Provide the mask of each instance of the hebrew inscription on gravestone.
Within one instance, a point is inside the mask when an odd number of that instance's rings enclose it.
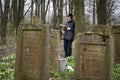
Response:
[[[48,78],[46,63],[47,65],[46,60],[47,59],[46,56],[47,56],[46,53],[46,33],[45,31],[47,30],[41,29],[36,29],[28,28],[28,29],[26,28],[30,26],[29,25],[25,25],[28,26],[25,28],[21,28],[19,32],[17,42],[16,59],[15,74],[15,80],[46,80]]]
[[[76,45],[80,45],[79,48],[79,53],[77,53],[75,65],[76,66],[75,69],[75,74],[78,74],[76,75],[75,75],[75,79],[88,80],[111,80],[112,67],[112,63],[113,55],[112,49],[109,49],[114,46],[110,44],[112,44],[113,43],[110,38],[109,36],[100,35],[94,34],[84,34],[80,35],[80,40],[79,44]],[[76,52],[78,52],[77,49],[78,49],[77,47]]]
[[[84,78],[91,78],[100,79],[102,77],[102,73],[104,65],[104,61],[105,49],[105,45],[101,38],[98,36],[94,36],[88,37],[90,36],[85,36],[81,38],[84,40],[81,40],[81,53],[82,51],[81,57],[82,55],[81,62],[82,60],[81,65],[81,76]],[[85,40],[89,40],[90,41],[85,41]]]
[[[36,67],[39,67],[39,59],[40,61],[39,56],[40,56],[39,53],[39,49],[41,46],[40,47],[41,44],[39,40],[40,40],[40,34],[39,36],[40,32],[41,31],[23,31],[22,38],[22,48],[21,52],[22,50],[21,54],[22,52],[21,57],[21,68],[20,66],[21,72],[25,73],[29,73],[34,74],[38,73],[38,68]]]

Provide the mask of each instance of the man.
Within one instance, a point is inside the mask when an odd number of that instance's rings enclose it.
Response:
[[[72,14],[68,14],[67,17],[67,21],[65,25],[61,25],[65,28],[64,29],[62,32],[63,32],[64,46],[65,58],[68,57],[70,57],[72,54],[72,43],[74,39],[75,27],[75,22],[73,20],[73,15]]]

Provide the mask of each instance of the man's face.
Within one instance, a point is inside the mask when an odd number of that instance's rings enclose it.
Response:
[[[67,17],[67,21],[71,21],[73,19],[71,17]]]

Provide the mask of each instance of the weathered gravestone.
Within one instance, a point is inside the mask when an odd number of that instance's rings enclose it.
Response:
[[[58,61],[58,51],[57,53],[58,48],[59,44],[58,46],[59,42],[59,33],[58,35],[59,31],[57,30],[52,30],[51,33],[50,43],[50,47],[49,60],[50,64],[49,62],[49,70],[50,72],[54,72],[58,71],[59,66]]]
[[[88,26],[86,29],[86,31],[90,31],[95,33],[96,34],[102,33],[102,34],[106,35],[110,35],[110,26],[104,25],[90,25],[92,26]]]
[[[17,44],[16,54],[16,58],[15,75],[15,80],[48,80],[48,73],[46,65],[47,66],[47,57],[46,48],[47,50],[46,44],[47,40],[46,42],[46,32],[47,34],[46,30],[46,26],[42,25],[40,25],[40,27],[35,26],[37,25],[26,24],[25,24],[18,26],[20,27],[18,35]]]
[[[113,33],[115,46],[114,45],[115,53],[115,63],[120,63],[120,25],[115,25],[117,26],[113,26],[111,32]]]
[[[65,59],[63,59],[61,58],[59,52],[60,54],[59,48],[60,50],[60,42],[59,44],[60,40],[59,30],[51,30],[51,34],[50,43],[50,47],[49,60],[49,71],[51,72],[64,71],[66,67],[66,63]]]
[[[81,34],[78,36],[78,40],[79,40],[76,44],[76,48],[75,69],[75,80],[112,80],[112,72],[113,56],[113,51],[114,53],[113,46],[113,40],[112,36],[101,35],[93,34]]]
[[[102,34],[106,36],[109,36],[111,33],[110,33],[110,26],[107,26],[107,25],[89,25],[89,26],[86,26],[86,32],[91,34],[91,33],[94,33],[94,34]],[[80,38],[79,37],[80,37],[81,33],[79,33],[76,35],[73,43],[73,56],[75,56],[76,55],[76,52],[74,50],[78,48],[75,48],[75,45],[79,44],[80,41]],[[80,45],[78,46],[79,47]],[[75,48],[75,49],[74,49]]]

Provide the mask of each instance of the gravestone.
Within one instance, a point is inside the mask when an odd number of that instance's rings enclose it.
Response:
[[[49,70],[50,72],[54,72],[58,71],[59,66],[58,61],[58,51],[57,53],[58,45],[59,38],[58,35],[59,31],[55,30],[52,30],[51,33],[50,44],[50,48],[49,61],[50,62],[49,65]]]
[[[47,46],[46,41],[47,43],[46,38],[47,33],[46,30],[46,26],[42,25],[40,25],[40,27],[35,25],[29,24],[23,24],[22,26],[22,23],[19,27],[19,31],[17,41],[16,57],[15,74],[15,80],[48,80],[48,73],[46,65],[47,67],[47,55],[46,51],[47,49],[46,44]]]
[[[86,29],[86,31],[90,31],[95,33],[96,34],[102,33],[102,34],[106,35],[110,35],[110,26],[104,25],[90,25],[92,26],[88,26]]]
[[[114,50],[112,49],[113,47],[113,40],[112,36],[107,36],[96,34],[80,34],[77,39],[80,41],[77,41],[76,46],[75,64],[75,80],[112,80],[112,72],[113,56]]]
[[[63,58],[59,59],[59,71],[64,71],[66,68],[66,59],[61,59]]]
[[[115,51],[115,63],[120,63],[120,25],[115,25],[117,26],[113,26],[111,31],[114,37],[114,41],[115,45],[114,47]]]
[[[88,25],[90,26],[86,26],[86,33],[90,34],[94,33],[95,34],[103,34],[105,36],[109,36],[111,34],[110,31],[110,26],[104,25]],[[74,49],[73,50],[73,57],[74,55],[75,57],[76,53],[74,50],[75,50],[80,46],[80,45],[77,47],[76,48],[74,46],[78,46],[76,45],[79,44],[80,40],[80,37],[81,33],[78,33],[75,37],[73,44],[73,47],[74,48],[76,49]]]

